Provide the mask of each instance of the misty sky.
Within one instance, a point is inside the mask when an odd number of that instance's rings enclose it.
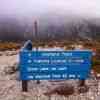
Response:
[[[0,17],[12,16],[13,18],[14,16],[21,17],[31,17],[29,16],[34,17],[32,16],[36,17],[39,16],[39,17],[44,15],[45,17],[45,14],[49,14],[54,15],[52,14],[65,15],[70,15],[72,14],[80,16],[88,17],[92,18],[93,17],[98,17],[96,18],[100,17],[100,0],[0,0]]]

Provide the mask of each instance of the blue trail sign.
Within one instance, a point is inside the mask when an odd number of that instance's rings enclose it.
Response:
[[[90,51],[85,50],[83,51],[52,51],[36,51],[22,50],[20,53],[20,79],[23,80],[52,80],[59,79],[57,80],[68,79],[84,79],[88,78],[91,67],[91,58],[92,52]]]

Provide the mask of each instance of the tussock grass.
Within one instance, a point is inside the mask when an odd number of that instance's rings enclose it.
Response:
[[[13,42],[0,42],[0,51],[9,50],[14,50],[15,48],[15,50],[20,48],[21,46],[21,44]]]

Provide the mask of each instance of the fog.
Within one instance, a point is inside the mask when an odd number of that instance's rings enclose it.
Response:
[[[88,25],[88,21],[99,25],[100,27],[100,20],[99,22],[100,16],[100,5],[99,7],[100,1],[98,0],[0,0],[0,39],[4,39],[5,40],[9,38],[9,40],[14,39],[14,40],[17,39],[22,38],[26,36],[26,38],[30,36],[31,38],[34,31],[34,21],[37,20],[39,28],[39,33],[41,34],[47,34],[47,35],[52,33],[53,34],[62,34],[62,36],[63,37],[65,37],[65,35],[63,36],[63,34],[70,34],[72,33],[68,30],[70,30],[69,25],[72,26],[68,23],[75,23],[75,26],[78,26],[82,24],[83,24],[82,28],[82,32],[84,29],[84,33],[80,32],[80,34],[85,34],[86,32],[86,36],[88,33],[85,31],[89,30],[89,32],[93,33],[93,34],[97,32],[90,31]],[[77,22],[79,25],[76,25]],[[40,37],[45,36],[43,35]],[[77,33],[75,32],[74,32],[75,34]],[[99,35],[99,30],[98,33]],[[25,36],[22,35],[24,34]],[[59,35],[54,35],[57,36]],[[60,35],[59,37],[61,37]],[[28,35],[25,35],[26,34]]]
[[[100,17],[100,0],[0,0],[0,17],[16,17],[20,19],[23,19],[24,20],[32,18],[37,19],[43,17],[47,17],[47,15],[52,16],[56,15],[63,16],[69,15],[74,16],[79,16],[87,18],[96,18]]]

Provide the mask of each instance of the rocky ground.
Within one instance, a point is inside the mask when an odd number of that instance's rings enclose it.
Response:
[[[22,92],[21,85],[21,81],[19,80],[19,76],[18,65],[19,59],[18,52],[20,51],[3,51],[5,52],[0,52],[0,100],[100,100],[100,80],[95,78],[94,76],[91,78],[86,80],[86,85],[84,87],[80,87],[78,86],[79,82],[78,80],[74,81],[75,80],[71,80],[55,81],[41,81],[41,83],[39,84],[36,83],[36,81],[29,81],[28,84],[28,93]]]

